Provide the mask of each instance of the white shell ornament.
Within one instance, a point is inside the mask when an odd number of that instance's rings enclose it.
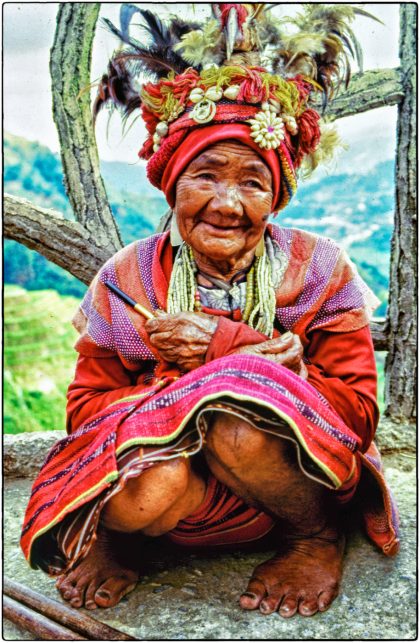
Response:
[[[209,122],[213,119],[216,113],[216,104],[212,101],[208,99],[204,99],[195,105],[194,109],[191,111],[190,116],[196,123],[203,124]]]
[[[167,135],[169,129],[168,125],[166,121],[161,121],[156,127],[156,132],[159,136],[163,137]]]
[[[254,118],[247,121],[251,126],[251,136],[260,147],[264,149],[276,149],[284,139],[284,127],[283,120],[269,110],[263,111],[257,113]]]
[[[229,100],[235,100],[239,94],[240,90],[240,86],[238,85],[232,85],[228,87],[223,91],[223,96]]]
[[[205,98],[209,99],[209,100],[217,102],[218,101],[223,97],[223,92],[215,87],[210,87],[205,93]]]
[[[292,135],[296,135],[298,132],[298,127],[296,121],[294,117],[290,115],[283,115],[282,118],[285,124],[287,129]]]
[[[201,101],[204,97],[204,90],[200,88],[195,88],[190,92],[189,96],[189,100],[194,103],[197,103]]]

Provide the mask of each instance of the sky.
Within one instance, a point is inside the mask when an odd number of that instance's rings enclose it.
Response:
[[[3,4],[3,99],[4,127],[7,132],[42,143],[55,152],[59,149],[57,135],[52,117],[49,65],[49,51],[53,41],[58,3],[7,3]],[[335,172],[368,169],[377,162],[394,156],[395,144],[396,108],[388,107],[371,112],[344,119],[337,122],[342,137],[348,148],[328,171]],[[364,69],[373,69],[398,66],[398,19],[399,3],[366,4],[361,5],[383,21],[384,25],[362,17],[357,17],[353,25],[353,29],[361,43],[364,54]],[[132,164],[139,163],[137,152],[146,136],[139,118],[124,137],[118,113],[113,115],[108,127],[108,115],[105,111],[99,115],[96,131],[100,159],[124,161]],[[117,44],[117,40],[98,23],[93,49],[92,68],[92,80],[98,79],[105,72],[108,60]],[[193,15],[190,4],[174,3],[148,4],[148,8],[158,11],[161,16],[171,12],[202,18],[209,14],[209,3],[195,3]],[[119,3],[102,3],[101,14],[118,25]],[[284,15],[280,8],[275,10],[276,15]],[[292,9],[288,2],[287,13]]]

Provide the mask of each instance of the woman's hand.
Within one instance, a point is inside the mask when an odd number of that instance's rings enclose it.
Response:
[[[302,360],[303,356],[303,348],[299,336],[288,331],[280,337],[268,340],[259,344],[244,346],[236,351],[238,353],[252,354],[262,356],[286,367],[304,379],[307,379],[308,373],[305,365]]]
[[[150,336],[150,340],[152,344],[166,361],[177,364],[184,371],[190,371],[204,364],[207,350],[218,323],[218,317],[200,313],[185,312],[174,314],[159,312],[157,317],[147,321],[145,327]]]

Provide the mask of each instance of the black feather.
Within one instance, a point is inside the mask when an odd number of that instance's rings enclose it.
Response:
[[[146,25],[142,26],[151,36],[153,44],[157,46],[168,47],[171,43],[171,35],[168,26],[164,24],[160,18],[148,9],[138,9],[146,23]]]
[[[102,18],[102,22],[106,25],[107,29],[123,42],[128,45],[134,47],[141,44],[139,42],[129,36],[128,32],[126,30],[125,32],[117,28],[110,20],[106,18]]]
[[[171,20],[169,25],[169,29],[173,39],[179,42],[183,36],[188,33],[202,28],[202,24],[197,22],[187,22],[182,19],[175,16],[171,16]]]
[[[119,55],[119,59],[124,61],[133,76],[143,73],[160,78],[167,76],[169,72],[174,71],[177,75],[188,69],[188,64],[184,61],[169,48],[164,50],[158,47],[142,48],[137,47],[135,50],[123,52]]]
[[[93,107],[93,117],[95,121],[100,110],[107,104],[112,106],[122,108],[125,119],[133,111],[140,106],[141,102],[139,92],[133,87],[131,75],[124,64],[124,62],[114,58],[109,62],[107,74],[103,75],[100,81],[96,98]]]
[[[123,60],[125,65],[129,67],[132,74],[141,72],[159,78],[165,76],[172,71],[178,74],[186,70],[189,66],[178,53],[173,51],[174,42],[179,40],[173,37],[168,26],[149,10],[137,8],[132,5],[128,5],[129,9],[123,13],[123,23],[120,30],[109,20],[105,18],[103,20],[108,29],[128,46],[127,50],[118,55],[118,60]],[[149,35],[151,43],[147,45],[140,42],[129,35],[129,26],[132,17],[136,12],[140,13],[146,24],[140,25]]]

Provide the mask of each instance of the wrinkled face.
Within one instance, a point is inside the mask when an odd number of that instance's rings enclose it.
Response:
[[[177,182],[175,212],[180,233],[183,239],[198,253],[213,260],[226,261],[238,260],[256,247],[265,229],[267,219],[270,215],[273,196],[271,172],[257,153],[245,145],[230,140],[213,145],[205,150],[190,163]]]

